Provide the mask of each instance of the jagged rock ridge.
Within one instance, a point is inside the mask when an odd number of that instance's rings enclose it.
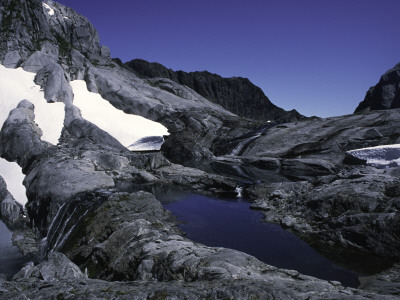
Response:
[[[356,108],[355,113],[360,112],[367,110],[376,110],[391,109],[400,108],[400,63],[389,70],[382,76],[377,84],[369,89],[363,101],[359,103],[358,107]]]
[[[206,71],[196,72],[173,71],[158,63],[151,63],[141,59],[136,59],[125,63],[125,66],[131,69],[145,78],[167,78],[175,82],[189,87],[207,99],[221,106],[237,115],[247,118],[259,120],[272,120],[278,123],[289,122],[304,119],[306,118],[295,110],[286,111],[273,104],[263,92],[260,88],[251,83],[249,79],[240,77],[224,78],[218,75]],[[165,89],[169,89],[166,85]]]

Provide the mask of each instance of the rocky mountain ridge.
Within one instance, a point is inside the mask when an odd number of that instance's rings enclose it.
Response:
[[[158,63],[151,63],[141,59],[136,59],[123,64],[127,67],[145,78],[167,78],[181,85],[189,87],[207,99],[221,106],[239,116],[251,119],[261,120],[265,121],[268,120],[280,123],[290,122],[305,119],[305,117],[298,113],[296,110],[286,111],[271,103],[260,88],[251,83],[249,79],[240,77],[224,78],[218,75],[206,71],[196,72],[173,71]]]
[[[356,108],[355,113],[360,112],[367,110],[376,110],[393,109],[400,108],[400,64],[398,64],[386,72],[381,77],[378,83],[374,86],[369,89],[363,101],[359,103],[358,107]]]
[[[347,150],[387,143],[399,143],[397,126],[399,110],[364,112],[359,114],[323,119],[315,118],[297,122],[278,125],[240,117],[203,97],[192,89],[167,78],[143,78],[121,66],[110,58],[108,49],[99,45],[97,32],[86,18],[51,0],[42,1],[7,0],[0,2],[0,61],[9,67],[19,67],[36,73],[35,82],[42,85],[47,102],[63,102],[65,106],[64,128],[57,146],[41,140],[41,130],[35,122],[35,106],[24,98],[9,115],[0,132],[0,157],[19,163],[26,176],[24,182],[27,192],[26,216],[0,179],[0,216],[11,229],[14,225],[20,232],[13,242],[34,259],[11,279],[0,275],[0,297],[11,299],[73,298],[86,299],[109,298],[144,299],[208,298],[215,299],[394,299],[399,295],[398,266],[363,280],[362,289],[347,288],[335,281],[324,281],[289,270],[279,269],[265,264],[246,254],[229,249],[208,247],[186,239],[177,227],[177,222],[153,195],[139,190],[128,193],[120,188],[125,184],[136,184],[140,186],[177,185],[198,193],[219,194],[233,193],[238,184],[227,167],[243,174],[252,166],[258,172],[249,175],[254,181],[242,191],[254,200],[253,207],[262,210],[266,221],[279,223],[321,249],[331,248],[331,253],[379,255],[399,260],[399,214],[398,167],[379,170],[358,160],[347,159]],[[116,107],[128,113],[138,114],[166,125],[170,133],[160,152],[131,152],[107,132],[83,118],[75,103],[69,80],[85,80],[88,89],[101,95]],[[192,168],[172,163],[178,161],[186,163],[195,157],[208,165],[208,173],[199,169],[200,162]],[[268,182],[261,171],[269,171],[276,182]],[[221,175],[211,169],[222,165],[224,170]]]

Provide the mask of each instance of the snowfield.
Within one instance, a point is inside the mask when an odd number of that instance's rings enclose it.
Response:
[[[127,114],[116,108],[98,94],[90,92],[87,89],[86,82],[82,80],[75,80],[70,83],[73,89],[74,97],[74,105],[80,109],[83,118],[91,122],[114,137],[124,146],[131,150],[136,150],[128,148],[137,141],[145,137],[152,136],[161,136],[168,135],[168,131],[167,128],[160,124],[137,115]],[[151,151],[155,149],[147,149]]]
[[[16,69],[8,69],[0,64],[0,126],[2,127],[9,114],[12,109],[16,108],[20,101],[26,99],[35,105],[35,121],[43,132],[42,140],[48,141],[53,144],[57,144],[62,130],[64,118],[64,103],[49,103],[45,100],[44,95],[39,86],[34,83],[35,74],[24,71],[20,68]],[[17,163],[9,162],[4,159],[0,158],[0,174],[4,179],[7,185],[9,191],[18,202],[24,205],[27,201],[25,187],[21,184],[25,176]]]
[[[47,141],[53,144],[57,144],[62,131],[65,115],[63,103],[49,103],[45,100],[43,91],[34,82],[35,73],[27,72],[20,68],[16,69],[8,69],[0,64],[0,126],[2,127],[9,114],[12,109],[16,108],[19,102],[25,99],[34,104],[35,108],[35,121],[43,132],[42,140]],[[146,137],[159,137],[162,141],[162,136],[168,135],[167,129],[159,123],[151,121],[139,116],[127,114],[111,105],[108,101],[103,98],[99,94],[88,92],[85,81],[74,81],[70,83],[73,89],[74,95],[74,103],[81,111],[82,117],[96,125],[113,136],[123,145],[128,148],[136,142]],[[18,202],[24,205],[27,201],[25,188],[22,184],[24,177],[21,169],[17,163],[9,162],[4,159],[0,158],[0,174],[4,179],[10,192]],[[162,143],[157,144],[158,149],[154,148],[155,143],[151,143],[147,145],[148,149],[141,144],[140,150],[158,150]],[[130,150],[139,150],[131,146]]]
[[[357,158],[362,159],[367,161],[367,164],[378,167],[395,167],[400,166],[400,144],[394,144],[392,145],[386,145],[357,149],[349,151],[347,153]]]
[[[53,16],[55,12],[54,13],[54,9],[49,6],[48,4],[44,3],[42,3],[43,7],[45,10],[49,15]]]

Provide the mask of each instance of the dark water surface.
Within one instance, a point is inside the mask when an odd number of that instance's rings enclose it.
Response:
[[[2,221],[0,221],[0,272],[9,275],[7,276],[12,276],[18,272],[24,265],[28,260],[21,255],[18,250],[17,247],[13,246],[11,240],[12,234],[10,231]]]
[[[268,264],[281,268],[294,269],[301,273],[323,279],[340,281],[343,285],[355,287],[359,285],[358,277],[360,274],[334,264],[292,233],[285,230],[278,225],[261,222],[262,214],[249,208],[250,204],[240,199],[221,199],[188,193],[179,195],[175,194],[158,195],[159,200],[164,203],[164,207],[172,212],[182,223],[179,228],[184,231],[189,239],[210,246],[232,248],[249,254]],[[170,198],[175,197],[175,202]]]

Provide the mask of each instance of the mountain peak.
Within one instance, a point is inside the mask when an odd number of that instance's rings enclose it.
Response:
[[[366,95],[363,101],[359,103],[358,107],[356,108],[355,113],[364,111],[369,110],[374,110],[391,109],[400,108],[400,62],[392,68],[385,72],[381,77],[378,83],[367,91]]]
[[[259,87],[255,86],[248,78],[237,77],[225,78],[217,74],[214,74],[208,71],[200,71],[187,73],[183,71],[174,71],[158,63],[151,63],[141,59],[134,59],[124,65],[141,76],[147,78],[167,78],[179,84],[184,85],[194,90],[207,99],[221,106],[239,116],[251,119],[267,121],[272,119],[276,122],[281,123],[300,120],[306,118],[296,111],[286,111],[273,104]]]

